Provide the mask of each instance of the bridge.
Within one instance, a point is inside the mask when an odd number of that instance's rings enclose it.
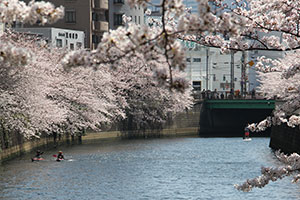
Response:
[[[275,100],[257,99],[208,99],[203,101],[200,112],[200,122],[199,135],[203,137],[242,137],[244,133],[244,128],[250,123],[255,123],[259,122],[264,119],[271,114],[275,107]],[[270,130],[265,131],[260,133],[253,133],[252,136],[270,136]]]

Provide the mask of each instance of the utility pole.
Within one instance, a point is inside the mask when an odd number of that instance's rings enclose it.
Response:
[[[209,57],[209,47],[206,47],[206,92],[208,89],[208,71],[209,63],[208,65]]]
[[[241,93],[243,97],[246,93],[246,64],[245,51],[242,51],[241,66]]]
[[[235,51],[231,50],[231,64],[230,75],[231,79],[230,86],[231,95],[235,94],[234,93],[234,52]]]

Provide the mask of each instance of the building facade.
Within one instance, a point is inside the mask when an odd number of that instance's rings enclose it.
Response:
[[[108,20],[108,0],[46,0],[52,3],[56,6],[60,6],[60,5],[64,6],[65,10],[65,17],[57,22],[48,26],[65,29],[76,30],[83,31],[85,35],[85,40],[84,47],[90,49],[95,49],[98,43],[100,42],[104,32],[108,31],[109,27]],[[31,0],[23,0],[28,3]]]
[[[113,30],[124,24],[123,21],[122,16],[125,15],[128,17],[131,17],[131,22],[133,22],[137,24],[144,25],[144,10],[141,6],[137,6],[134,8],[130,8],[130,7],[126,2],[126,0],[109,0],[109,29],[111,29]]]
[[[187,66],[185,71],[187,80],[189,80],[193,86],[195,90],[216,90],[223,93],[230,92],[231,88],[231,80],[233,76],[233,89],[241,91],[244,81],[242,67],[243,63],[242,56],[242,52],[237,52],[232,55],[230,54],[222,54],[218,48],[213,48],[202,46],[192,42],[185,41],[181,43],[186,49],[186,62]],[[247,74],[247,69],[245,73]]]
[[[21,32],[27,34],[31,34],[36,35],[36,36],[41,38],[47,42],[49,46],[53,47],[70,49],[71,50],[75,50],[79,49],[84,48],[85,35],[83,31],[64,29],[48,27],[43,27],[39,28],[15,28],[14,30],[18,32]]]

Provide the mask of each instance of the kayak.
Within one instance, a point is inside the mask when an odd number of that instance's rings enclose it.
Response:
[[[57,162],[63,161],[65,159],[56,159]]]
[[[41,158],[33,157],[35,158],[31,158],[32,162],[37,161],[45,160],[43,159],[45,158]]]
[[[251,141],[253,139],[249,138],[245,138],[245,139],[242,140],[244,141]]]

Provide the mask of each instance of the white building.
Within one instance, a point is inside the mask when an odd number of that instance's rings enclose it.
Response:
[[[40,28],[16,28],[13,30],[20,32],[30,34],[34,34],[44,39],[51,47],[66,48],[72,50],[74,50],[84,48],[84,45],[85,35],[83,31],[64,29],[48,27],[42,27]]]
[[[242,78],[242,52],[237,52],[233,54],[233,60],[231,54],[222,54],[219,49],[215,48],[211,48],[199,45],[192,42],[183,42],[183,44],[186,48],[186,59],[187,67],[185,71],[187,75],[187,79],[192,83],[193,87],[197,90],[215,90],[222,92],[229,92],[231,88],[231,64],[233,64],[234,84],[234,90],[241,90],[241,85],[244,80]]]
[[[141,6],[137,6],[134,8],[130,8],[130,7],[126,2],[126,0],[109,0],[109,29],[113,29],[113,30],[120,26],[124,24],[122,16],[125,15],[128,17],[131,17],[131,21],[137,24],[143,25],[144,23],[144,10]]]

